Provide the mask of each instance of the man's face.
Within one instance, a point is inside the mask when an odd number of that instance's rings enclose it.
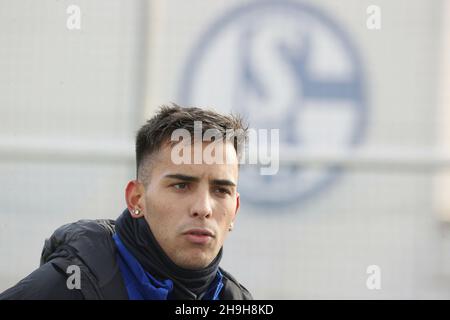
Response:
[[[159,244],[172,261],[181,267],[189,269],[198,269],[203,268],[210,264],[217,255],[224,242],[239,207],[239,196],[236,189],[238,174],[238,160],[233,145],[225,142],[223,149],[228,158],[226,164],[174,164],[171,158],[172,146],[166,145],[152,156],[152,160],[147,164],[151,166],[148,182],[143,195],[143,214]],[[199,143],[205,148],[207,143]]]

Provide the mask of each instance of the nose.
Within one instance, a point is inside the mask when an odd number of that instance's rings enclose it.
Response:
[[[207,218],[211,217],[212,213],[212,208],[211,199],[208,191],[204,190],[206,191],[199,192],[195,195],[195,199],[193,205],[192,205],[190,214],[192,217],[201,218]]]

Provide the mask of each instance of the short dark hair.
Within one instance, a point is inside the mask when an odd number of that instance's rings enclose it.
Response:
[[[221,134],[223,139],[227,138],[232,141],[239,159],[242,151],[241,149],[242,143],[246,143],[248,126],[244,121],[241,116],[237,114],[223,115],[211,110],[202,109],[197,107],[182,107],[174,103],[161,106],[155,115],[142,126],[137,133],[136,140],[136,171],[137,179],[144,178],[141,168],[143,162],[155,152],[159,151],[163,144],[169,141],[174,130],[179,129],[186,129],[192,136],[194,132],[194,121],[201,121],[202,127],[202,135],[209,129],[215,129]],[[226,131],[232,129],[233,135],[227,136]]]

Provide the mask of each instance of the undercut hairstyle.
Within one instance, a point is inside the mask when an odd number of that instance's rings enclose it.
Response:
[[[244,121],[240,115],[236,114],[223,115],[216,112],[195,107],[182,107],[174,103],[161,106],[155,115],[142,126],[137,133],[136,140],[136,173],[137,179],[146,184],[148,179],[149,173],[147,162],[153,154],[159,151],[165,143],[170,143],[172,134],[176,129],[186,129],[193,137],[194,131],[194,121],[201,121],[203,137],[206,130],[211,129],[216,130],[222,137],[223,141],[232,142],[239,160],[247,139],[248,126]]]

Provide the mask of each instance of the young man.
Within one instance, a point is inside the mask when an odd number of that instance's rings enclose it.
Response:
[[[196,108],[182,108],[176,105],[164,107],[138,131],[136,142],[137,179],[129,182],[125,191],[127,208],[116,221],[108,220],[83,220],[60,227],[46,242],[42,254],[40,267],[20,282],[0,295],[0,299],[200,299],[206,300],[229,299],[252,299],[250,293],[236,280],[219,266],[222,255],[222,246],[233,226],[239,207],[239,195],[237,191],[239,143],[245,141],[246,129],[239,118]],[[201,136],[209,131],[215,132],[215,139],[194,139]],[[202,152],[214,144],[213,152]],[[181,134],[185,138],[173,140]]]

